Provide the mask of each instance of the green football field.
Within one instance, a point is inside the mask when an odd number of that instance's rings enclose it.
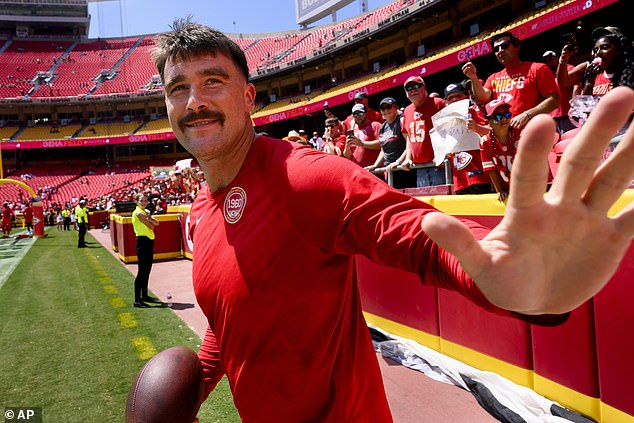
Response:
[[[44,423],[83,422],[125,422],[125,404],[129,387],[136,374],[146,361],[159,351],[179,344],[197,350],[201,339],[168,308],[150,310],[133,308],[130,300],[133,296],[133,276],[123,265],[88,234],[89,248],[76,249],[77,232],[59,232],[53,228],[43,239],[0,239],[0,412],[10,407],[41,407]],[[201,408],[199,416],[201,422],[240,422],[227,383],[224,378]]]

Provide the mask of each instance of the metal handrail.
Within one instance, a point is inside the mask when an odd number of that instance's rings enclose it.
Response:
[[[387,167],[378,167],[370,172],[378,175],[387,173],[386,182],[388,185],[393,186],[393,171],[407,171],[400,165],[393,168],[389,171]],[[443,163],[445,172],[445,179],[447,184],[451,184],[452,178],[453,178],[452,173],[451,164],[449,160],[445,159]],[[409,170],[424,168],[437,167],[433,162],[428,162],[426,163],[415,163],[409,166]]]

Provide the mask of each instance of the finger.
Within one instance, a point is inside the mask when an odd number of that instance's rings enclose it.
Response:
[[[480,273],[482,268],[487,266],[489,259],[472,233],[464,224],[454,217],[438,212],[433,212],[426,215],[421,224],[422,230],[439,246],[456,257],[465,271],[474,278]]]
[[[530,121],[522,133],[517,154],[513,163],[511,178],[509,201],[509,207],[522,208],[529,207],[543,201],[548,175],[548,165],[547,156],[552,148],[555,126],[553,120],[545,115],[538,115]]]
[[[614,221],[617,228],[617,232],[622,235],[631,239],[634,237],[634,202],[632,202],[614,216]]]
[[[629,187],[634,176],[634,125],[630,125],[628,130],[606,162],[599,168],[584,195],[583,199],[589,207],[601,212],[606,212],[610,207],[621,195],[625,189]]]
[[[618,129],[622,126],[634,107],[634,93],[631,89],[623,87],[617,87],[604,96],[592,112],[581,130],[566,150],[559,166],[557,175],[549,195],[557,196],[561,201],[570,202],[576,202],[588,187],[593,177],[600,159],[607,145]]]

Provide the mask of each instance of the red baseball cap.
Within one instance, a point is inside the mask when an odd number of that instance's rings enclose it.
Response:
[[[423,78],[419,76],[410,76],[405,82],[403,85],[405,87],[410,83],[414,82],[417,83],[424,85],[425,85]]]
[[[502,98],[498,98],[498,99],[491,100],[490,102],[485,105],[486,117],[490,117],[497,108],[501,106],[506,106],[510,108],[511,106],[509,103]]]

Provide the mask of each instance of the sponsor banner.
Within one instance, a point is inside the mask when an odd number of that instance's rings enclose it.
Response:
[[[423,62],[421,66],[391,77],[376,81],[358,89],[332,97],[322,98],[317,102],[270,115],[254,117],[253,121],[256,126],[274,123],[312,113],[320,113],[323,109],[323,101],[327,100],[331,107],[352,101],[357,92],[362,91],[369,95],[375,94],[402,84],[408,77],[418,75],[424,77],[455,66],[460,66],[470,60],[491,53],[491,48],[488,39],[482,40],[477,40],[461,49],[436,58],[429,59]],[[598,10],[616,2],[619,0],[576,0],[547,12],[509,30],[515,34],[521,39],[526,39]],[[427,5],[427,1],[421,0],[419,7]]]
[[[175,139],[173,131],[167,132],[152,133],[146,134],[91,138],[63,139],[53,140],[25,141],[8,141],[2,142],[1,148],[4,150],[17,150],[30,149],[53,148],[82,147],[138,143],[159,141]]]

